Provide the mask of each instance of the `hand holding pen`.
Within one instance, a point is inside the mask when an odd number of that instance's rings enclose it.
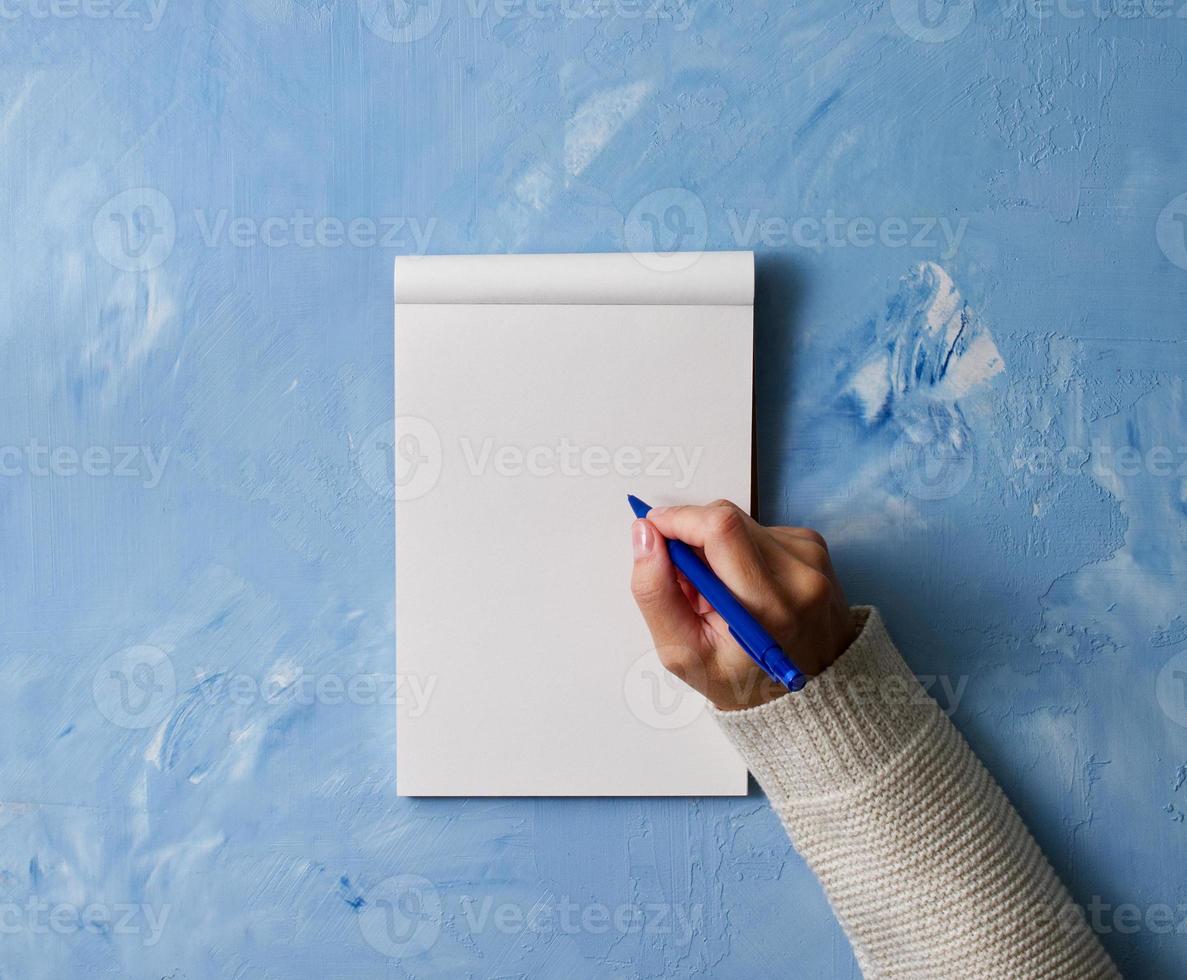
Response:
[[[815,675],[825,669],[849,646],[857,630],[832,566],[823,537],[807,528],[763,527],[727,500],[708,505],[653,508],[631,526],[635,562],[631,587],[665,667],[689,683],[721,710],[735,710],[765,703],[801,685],[795,674]],[[712,572],[703,595],[676,565],[664,544],[665,538],[693,548]],[[713,580],[722,585],[761,626],[756,630],[733,629],[714,605]],[[774,640],[763,667],[763,642],[752,642],[754,634]],[[777,668],[783,653],[794,663],[788,671]],[[737,626],[736,612],[724,610]]]

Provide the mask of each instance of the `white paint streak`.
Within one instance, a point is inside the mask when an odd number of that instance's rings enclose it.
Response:
[[[970,312],[949,274],[936,263],[926,262],[919,265],[908,282],[931,289],[926,305],[898,321],[883,323],[875,340],[875,347],[853,373],[846,390],[857,401],[867,424],[873,422],[893,399],[901,403],[917,397],[950,405],[982,386],[1004,370],[1004,362],[989,329]],[[926,366],[923,375],[916,377],[919,364]]]
[[[9,133],[9,129],[12,123],[20,114],[33,88],[40,77],[40,73],[33,73],[25,79],[24,83],[12,98],[8,107],[0,120],[0,139],[6,138]]]
[[[954,400],[968,394],[974,389],[985,384],[1004,370],[1004,362],[989,331],[985,330],[972,338],[964,354],[953,359],[946,376],[944,388],[949,397]]]
[[[591,97],[582,104],[567,123],[565,141],[565,163],[567,172],[573,176],[579,176],[605,148],[622,127],[637,113],[644,100],[652,93],[653,87],[650,82],[642,81],[610,90]]]
[[[554,189],[554,182],[551,174],[539,167],[532,167],[516,181],[514,188],[515,196],[523,203],[535,211],[542,211],[552,200]]]
[[[859,368],[850,382],[850,390],[861,404],[865,421],[870,424],[883,409],[890,395],[889,362],[886,357],[879,357],[870,360]]]

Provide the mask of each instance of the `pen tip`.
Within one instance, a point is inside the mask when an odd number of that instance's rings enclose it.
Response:
[[[628,501],[633,511],[638,518],[644,518],[650,510],[650,506],[632,494],[628,494]]]

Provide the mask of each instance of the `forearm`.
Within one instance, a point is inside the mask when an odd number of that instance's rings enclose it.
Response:
[[[768,795],[796,847],[818,876],[867,977],[1067,978],[1075,980],[1119,975],[1004,794],[933,700],[923,690],[893,646],[876,611],[870,611],[859,636],[846,653],[802,691],[752,709],[715,714]]]

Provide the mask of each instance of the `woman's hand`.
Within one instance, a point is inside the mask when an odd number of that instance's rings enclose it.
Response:
[[[787,693],[786,688],[768,677],[730,635],[726,624],[671,563],[663,538],[676,538],[699,550],[706,563],[806,674],[818,674],[843,653],[856,635],[856,626],[832,567],[825,540],[816,532],[806,528],[762,527],[732,502],[722,500],[709,505],[654,508],[646,518],[631,525],[635,559],[631,587],[664,666],[724,711],[759,705]]]

